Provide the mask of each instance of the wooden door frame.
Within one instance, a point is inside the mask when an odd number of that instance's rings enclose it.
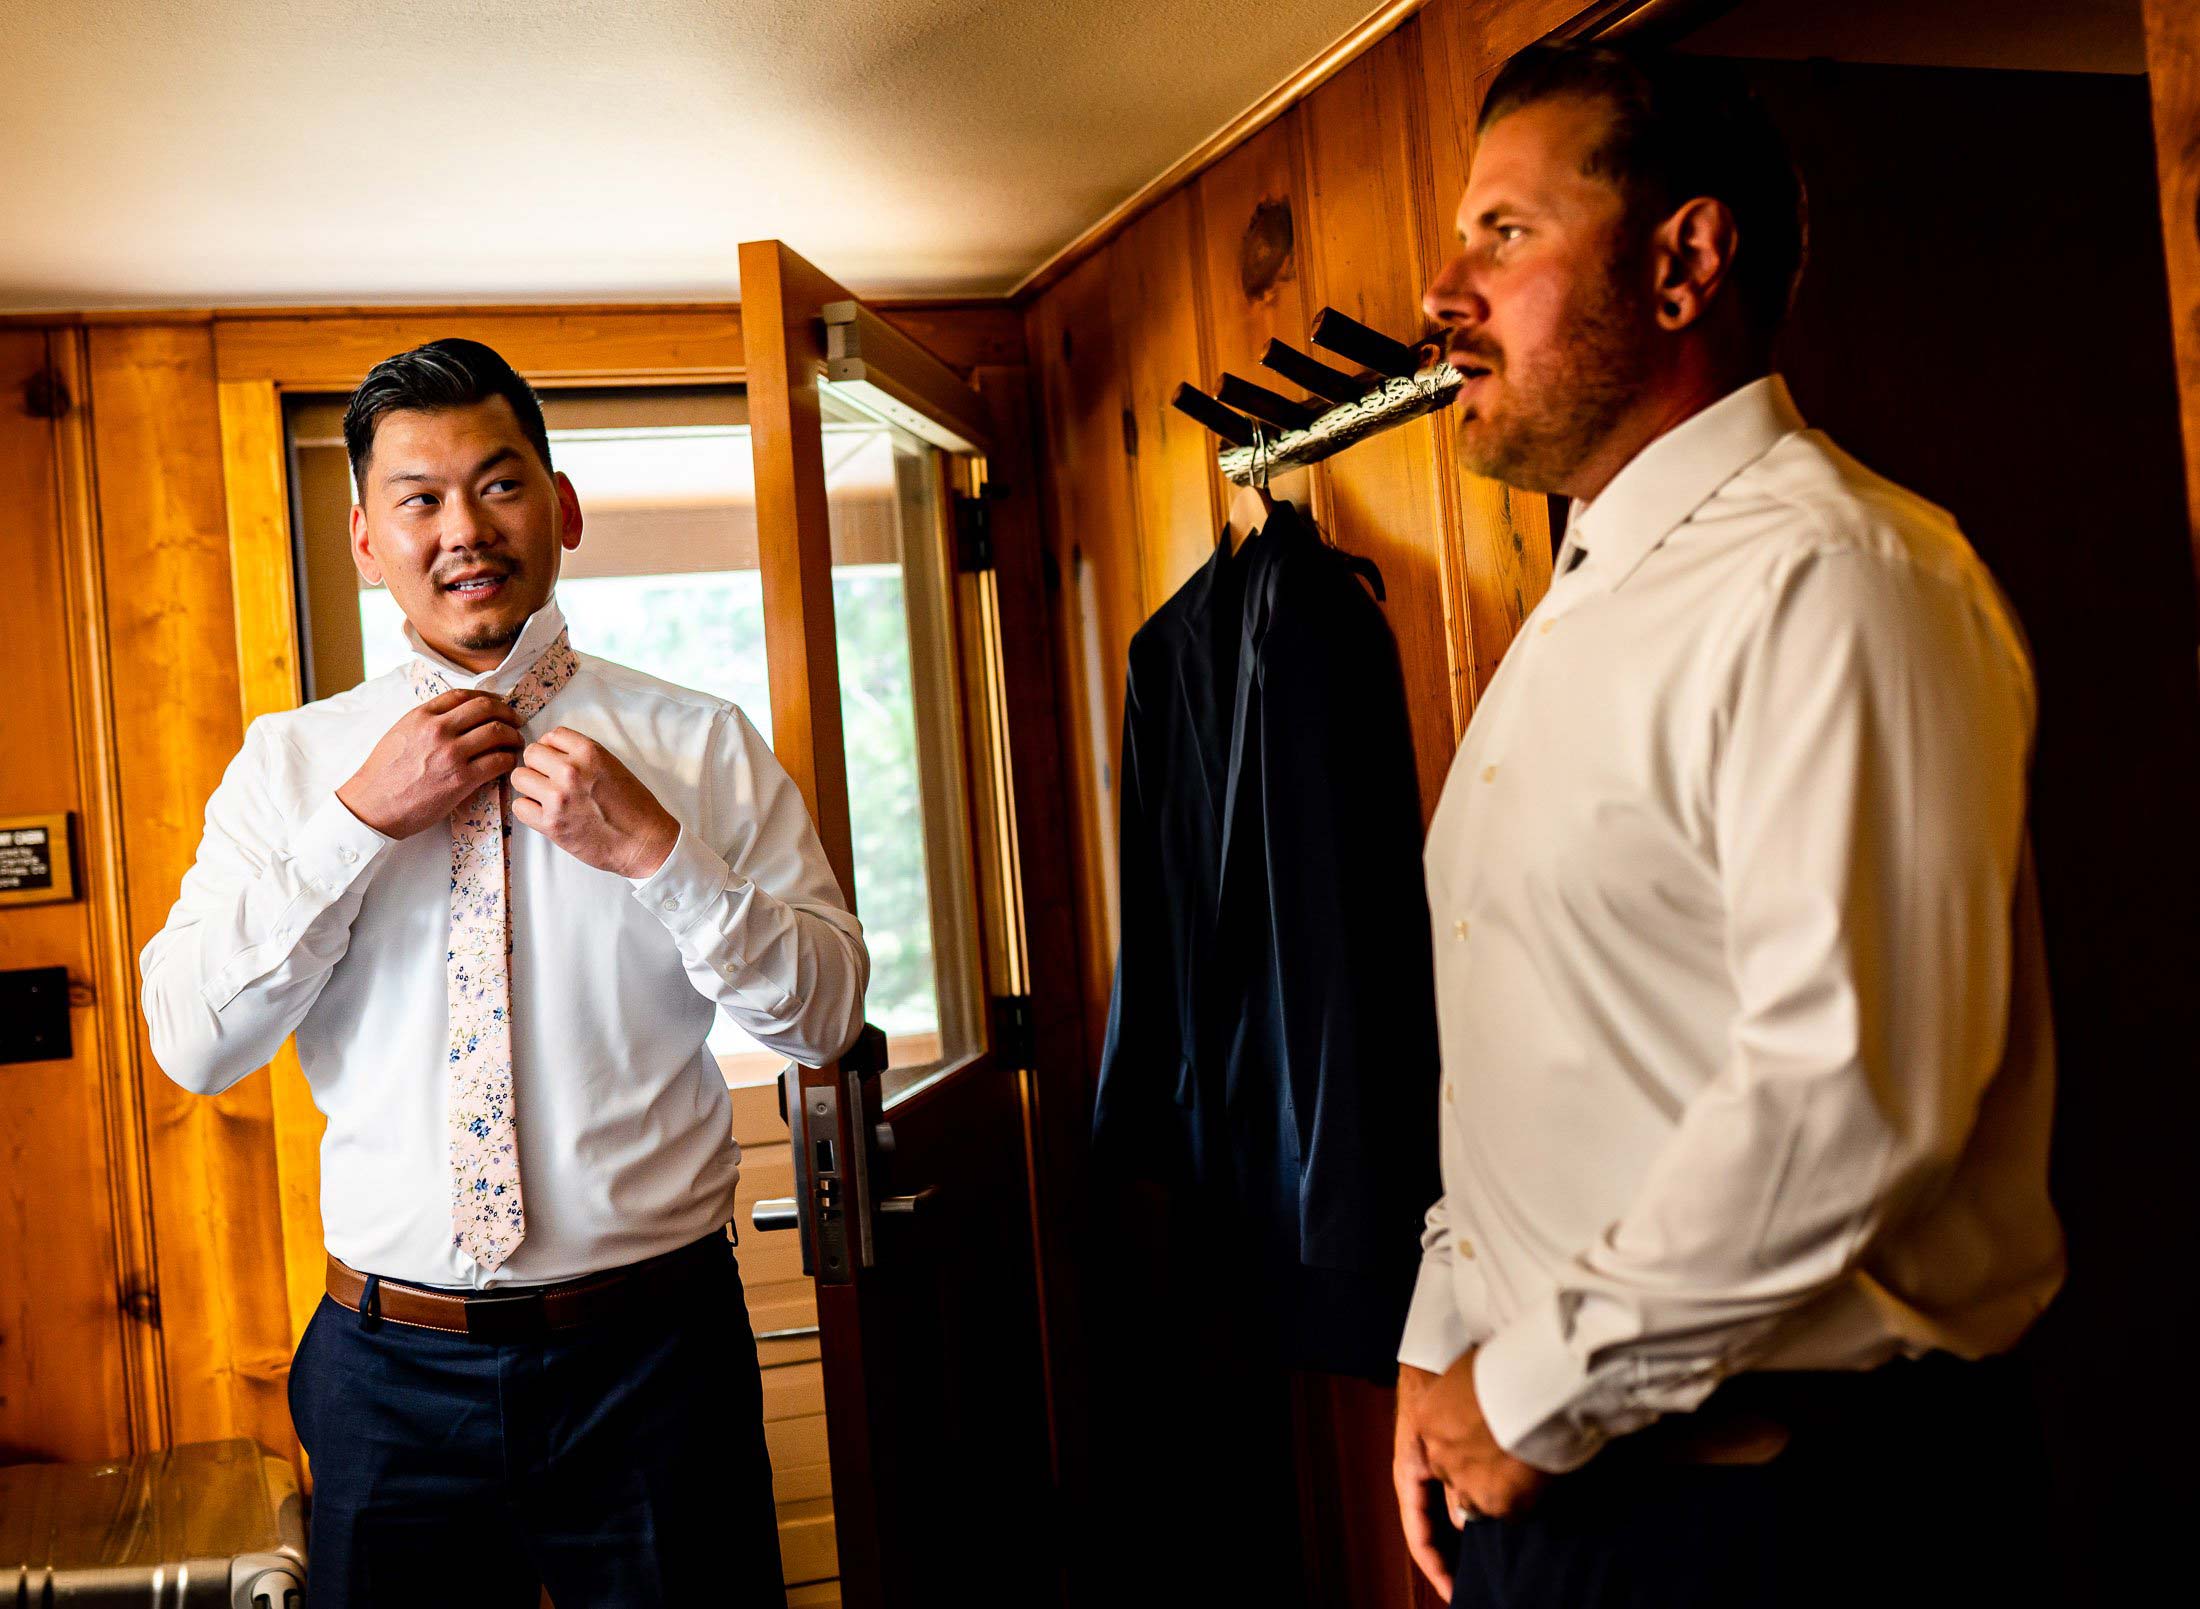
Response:
[[[989,503],[1037,577],[1036,500],[1027,474],[1029,421],[1004,408],[1001,370],[976,389],[778,241],[742,245],[741,278],[752,351],[748,400],[756,463],[759,552],[782,557],[766,570],[767,651],[772,664],[774,747],[805,794],[844,889],[853,889],[847,806],[847,766],[837,698],[810,700],[808,689],[839,686],[830,582],[830,534],[820,438],[819,386],[834,372],[826,330],[827,307],[850,303],[866,381],[894,402],[947,426],[986,463],[986,476],[1008,467],[1011,479]],[[868,1404],[867,1348],[887,1344],[858,1286],[820,1283],[817,1293],[844,1600],[856,1606],[884,1602],[886,1586],[876,1540],[888,1530],[870,1424],[830,1405]],[[1004,675],[1007,796],[970,780],[973,807],[1007,814],[1015,864],[974,842],[987,928],[1001,929],[1002,905],[1047,870],[1034,864],[1033,845],[1052,840],[1023,830],[1039,805],[1030,780],[1055,775],[1058,743],[1047,696],[1045,728],[1033,730],[1025,700]],[[1023,1103],[1024,1170],[1035,1267],[1043,1244],[1036,1183],[1046,1146],[1034,1128],[1033,1073],[1016,1069]],[[1044,631],[1045,608],[1027,609],[1019,585],[1015,628],[999,587],[1024,571],[1005,565],[994,590],[1003,640],[995,671],[1004,670],[1014,635],[1019,666],[1033,662],[1028,631]],[[868,1144],[857,1102],[842,1101],[839,1118],[843,1153]],[[802,1073],[803,1089],[841,1086],[837,1067]],[[1044,1317],[1039,1323],[1042,1377],[1053,1381]],[[1019,941],[1015,974],[1032,979],[1030,949]],[[985,946],[990,957],[1002,946],[998,930]],[[1074,971],[1072,960],[1058,969],[1065,986]],[[1062,813],[1046,812],[1058,837]],[[1035,658],[1048,663],[1042,639]]]

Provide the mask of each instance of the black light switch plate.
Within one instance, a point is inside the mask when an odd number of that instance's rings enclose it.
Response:
[[[72,1059],[73,1055],[67,967],[53,967],[0,971],[0,1064]]]

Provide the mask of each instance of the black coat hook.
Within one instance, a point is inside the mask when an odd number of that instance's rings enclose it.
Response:
[[[1314,321],[1311,337],[1315,344],[1385,375],[1410,378],[1418,372],[1420,364],[1414,348],[1393,339],[1329,307],[1323,307]]]
[[[1171,405],[1235,446],[1249,448],[1255,443],[1255,427],[1251,421],[1188,383],[1180,383],[1171,399]]]
[[[1327,405],[1302,402],[1226,373],[1218,392],[1219,399],[1226,405],[1287,430],[1302,429],[1326,412]]]
[[[1309,392],[1335,403],[1357,402],[1372,388],[1365,380],[1321,362],[1277,339],[1270,339],[1263,353],[1260,363]]]

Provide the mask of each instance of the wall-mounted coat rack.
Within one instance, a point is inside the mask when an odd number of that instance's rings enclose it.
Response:
[[[1272,339],[1260,359],[1263,366],[1320,400],[1298,399],[1227,373],[1214,396],[1182,383],[1171,400],[1174,406],[1224,439],[1217,466],[1236,484],[1264,484],[1271,475],[1316,462],[1379,432],[1450,403],[1465,377],[1442,358],[1423,364],[1422,352],[1325,306],[1313,322],[1312,343],[1360,365],[1365,372],[1354,375]]]

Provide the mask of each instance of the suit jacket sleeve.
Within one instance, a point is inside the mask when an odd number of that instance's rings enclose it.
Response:
[[[1166,774],[1147,697],[1153,690],[1140,675],[1135,641],[1127,686],[1121,765],[1119,833],[1119,943],[1106,1033],[1097,1084],[1094,1129],[1095,1159],[1122,1172],[1157,1177],[1167,1173],[1168,1137],[1176,1128],[1170,1113],[1183,1057],[1171,975],[1172,947],[1160,848],[1156,793]]]
[[[1412,744],[1395,642],[1378,605],[1335,555],[1317,548],[1282,573],[1261,653],[1263,787],[1274,954],[1283,1011],[1287,1084],[1302,1156],[1300,1200],[1302,1259],[1311,1265],[1397,1272],[1399,1319],[1412,1285],[1422,1213],[1440,1187],[1433,1111],[1438,1068],[1431,945],[1421,852],[1423,830]]]

